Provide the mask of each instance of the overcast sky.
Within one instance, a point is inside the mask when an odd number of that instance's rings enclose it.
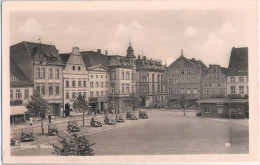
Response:
[[[199,10],[184,9],[180,10],[150,10],[126,11],[93,11],[39,12],[13,12],[10,16],[10,37],[11,45],[24,41],[38,42],[39,35],[43,44],[54,44],[61,54],[71,52],[73,46],[77,45],[82,51],[91,50],[102,49],[103,54],[107,49],[109,55],[126,55],[126,51],[130,37],[136,56],[140,54],[143,49],[143,55],[153,59],[160,59],[165,63],[170,64],[180,56],[181,49],[183,49],[184,56],[188,58],[194,58],[202,60],[206,65],[213,64],[219,64],[224,67],[228,66],[230,55],[232,47],[248,47],[249,36],[247,35],[250,30],[250,21],[247,21],[251,13],[241,10],[205,10]]]

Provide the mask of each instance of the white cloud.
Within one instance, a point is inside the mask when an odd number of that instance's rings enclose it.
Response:
[[[18,29],[18,31],[21,35],[22,34],[26,36],[39,36],[43,34],[44,34],[43,27],[39,22],[37,19],[33,18],[31,18],[27,19]]]
[[[235,32],[236,34],[236,30],[229,22],[225,22],[227,23],[224,23],[218,33],[219,35],[224,36],[230,36],[234,34]]]
[[[127,37],[134,35],[135,35],[142,31],[143,30],[143,26],[139,23],[137,21],[133,21],[128,25],[123,23],[119,23],[116,28],[115,34],[118,36],[129,36]]]
[[[73,25],[69,25],[65,31],[66,33],[73,34],[79,34],[84,33],[84,30]]]
[[[185,28],[185,32],[184,35],[190,38],[194,37],[198,35],[198,30],[191,26],[189,26]]]

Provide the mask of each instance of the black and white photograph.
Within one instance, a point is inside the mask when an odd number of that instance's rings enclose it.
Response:
[[[3,2],[3,51],[2,58],[3,68],[2,72],[3,106],[3,160],[8,162],[106,162],[110,157],[113,162],[185,162],[189,156],[192,162],[259,161],[259,119],[258,94],[259,90],[258,53],[258,28],[257,1],[195,1],[179,1],[120,1],[36,2]]]

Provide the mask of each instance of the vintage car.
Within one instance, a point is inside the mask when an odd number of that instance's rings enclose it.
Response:
[[[147,116],[146,112],[143,112],[139,111],[139,118],[144,119],[148,119],[148,114]]]
[[[126,117],[126,119],[131,120],[138,120],[137,116],[136,116],[132,113],[127,112]]]
[[[111,125],[115,125],[116,124],[115,120],[112,119],[112,117],[107,116],[106,115],[104,120],[105,124]]]
[[[100,121],[99,122],[99,118],[96,118],[95,117],[91,118],[91,120],[90,125],[94,127],[102,127],[102,125]]]
[[[22,143],[24,141],[33,141],[34,140],[33,129],[31,128],[25,128],[27,129],[22,129],[21,135],[21,139]]]
[[[122,115],[116,115],[115,119],[117,123],[118,122],[124,122],[124,119]]]
[[[71,120],[73,121],[68,121],[68,123],[67,127],[69,132],[79,132],[80,130],[80,129],[77,124],[77,121],[75,120]]]
[[[50,124],[52,125],[48,125],[48,133],[50,136],[55,135],[59,134],[58,133],[58,129],[56,124]]]

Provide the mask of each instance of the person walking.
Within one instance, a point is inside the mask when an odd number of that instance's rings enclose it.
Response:
[[[33,124],[33,117],[30,117],[29,122],[31,127]]]
[[[51,115],[48,115],[49,123],[51,123]]]

